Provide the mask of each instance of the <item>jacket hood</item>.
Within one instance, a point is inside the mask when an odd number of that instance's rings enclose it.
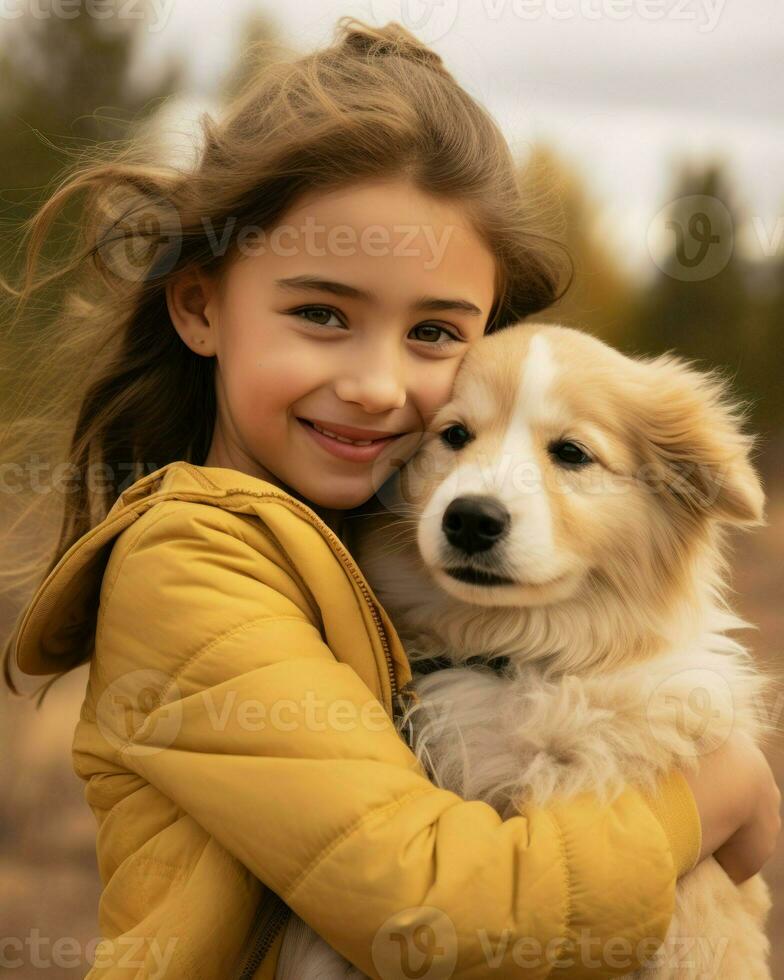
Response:
[[[115,539],[143,513],[157,503],[171,499],[208,503],[257,517],[265,523],[307,583],[326,600],[340,573],[340,565],[335,564],[338,549],[344,545],[312,509],[272,483],[228,468],[198,466],[179,459],[139,479],[119,496],[104,519],[70,546],[33,595],[20,625],[15,648],[16,666],[27,675],[43,675],[63,672],[88,661],[92,655],[103,574]],[[412,677],[406,654],[389,618],[365,581],[362,585],[372,597],[385,631],[396,672],[404,682]],[[311,527],[316,526],[328,547],[313,549]],[[347,575],[357,593],[362,589],[351,575]]]

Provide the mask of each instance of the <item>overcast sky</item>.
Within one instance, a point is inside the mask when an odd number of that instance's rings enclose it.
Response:
[[[739,195],[737,202],[749,218],[756,217],[756,235],[746,235],[746,248],[771,251],[784,228],[784,2],[777,0],[466,0],[364,0],[360,2],[301,0],[289,4],[252,0],[157,0],[158,20],[146,31],[138,70],[147,74],[167,52],[190,53],[190,87],[196,97],[188,111],[195,113],[231,60],[244,14],[255,8],[268,12],[278,23],[285,40],[304,50],[331,40],[337,17],[349,13],[378,24],[397,19],[433,46],[462,84],[496,115],[513,147],[541,137],[577,164],[605,213],[607,234],[616,237],[622,256],[639,269],[648,265],[646,234],[652,218],[671,197],[671,161],[716,153],[726,160]]]

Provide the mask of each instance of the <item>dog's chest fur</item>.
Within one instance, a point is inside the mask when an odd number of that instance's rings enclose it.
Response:
[[[595,672],[586,677],[568,674],[550,676],[535,664],[516,664],[513,659],[502,672],[486,666],[456,666],[419,675],[414,664],[414,687],[420,700],[409,712],[415,736],[415,752],[437,783],[468,799],[483,799],[507,817],[523,803],[543,804],[554,795],[570,796],[589,790],[611,802],[630,781],[654,791],[657,779],[675,764],[695,768],[702,753],[724,741],[734,723],[756,734],[758,721],[752,707],[757,692],[756,676],[719,652],[693,648],[612,673]]]

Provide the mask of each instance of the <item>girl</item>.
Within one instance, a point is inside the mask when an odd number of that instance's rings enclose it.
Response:
[[[202,155],[193,171],[152,166],[142,142],[70,178],[37,214],[20,309],[33,287],[34,255],[54,214],[81,188],[90,191],[80,245],[94,263],[69,294],[65,339],[50,346],[51,361],[80,395],[67,455],[71,475],[59,543],[40,586],[13,629],[6,651],[27,674],[59,674],[90,658],[89,682],[73,744],[74,764],[98,823],[101,941],[89,977],[274,977],[284,925],[291,909],[369,977],[427,976],[546,975],[557,966],[565,977],[631,971],[660,946],[672,914],[676,879],[714,850],[737,881],[754,874],[769,854],[777,831],[778,792],[761,753],[736,737],[705,759],[697,777],[672,772],[652,798],[632,786],[609,807],[590,795],[502,820],[491,807],[434,787],[395,727],[411,675],[399,638],[340,539],[344,516],[367,501],[406,457],[448,394],[462,355],[476,339],[550,305],[559,295],[555,256],[532,230],[508,148],[491,118],[458,86],[436,55],[396,23],[379,30],[344,17],[336,43],[299,60],[274,62],[249,81],[219,127],[205,116]],[[139,240],[152,246],[140,262]],[[67,272],[82,271],[77,254]]]

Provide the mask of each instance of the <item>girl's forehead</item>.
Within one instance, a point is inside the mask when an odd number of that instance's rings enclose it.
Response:
[[[296,249],[287,248],[285,254],[276,254],[272,247],[268,253],[251,257],[229,273],[239,293],[260,291],[305,302],[325,300],[333,303],[382,307],[418,306],[423,313],[458,316],[464,322],[487,317],[495,295],[495,263],[492,254],[478,250],[470,241],[423,235],[408,242],[405,254],[400,250],[402,238],[377,239],[371,251],[364,250],[361,240],[344,238],[339,254],[323,248],[311,249],[303,241]]]
[[[381,224],[390,229],[405,225],[409,226],[440,225],[448,224],[462,227],[468,233],[475,234],[468,209],[457,200],[448,200],[429,193],[406,180],[385,178],[356,183],[337,188],[306,191],[291,205],[281,219],[281,224],[288,221],[299,222],[318,220],[331,225],[347,224],[360,231]]]
[[[473,291],[473,304],[481,308],[491,303],[496,276],[496,259],[460,207],[431,197],[404,183],[350,187],[321,194],[310,193],[291,208],[270,228],[237,229],[236,236],[238,257],[250,259],[245,271],[268,282],[306,277],[344,283],[347,298],[365,299],[366,283],[398,290],[407,285],[414,289],[442,287]]]

